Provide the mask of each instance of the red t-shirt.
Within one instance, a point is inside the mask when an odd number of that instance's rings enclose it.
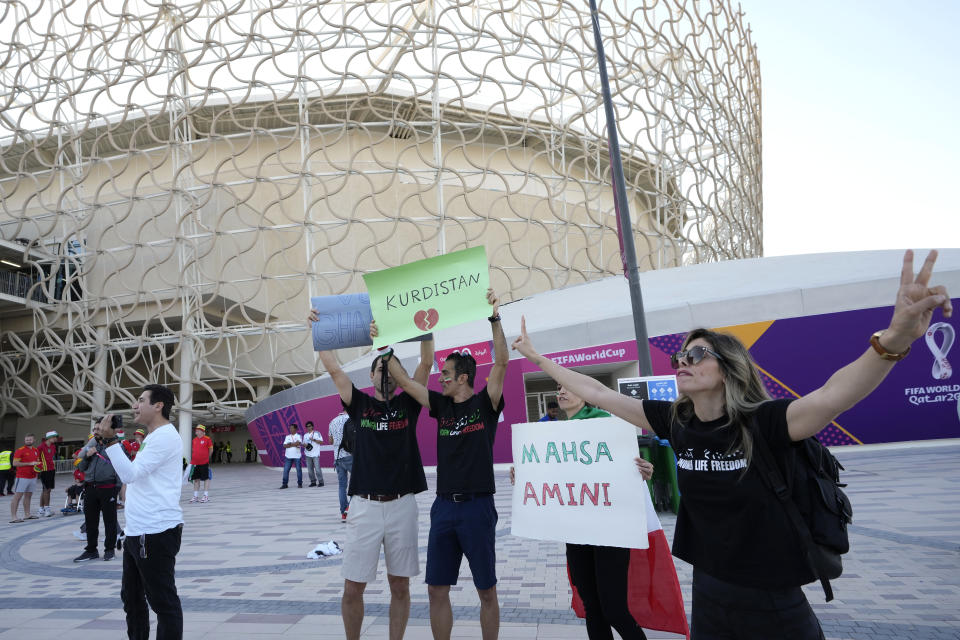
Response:
[[[49,444],[45,441],[37,447],[42,457],[44,464],[44,470],[54,470],[55,468],[54,461],[56,453],[56,444]]]
[[[39,450],[35,447],[30,447],[24,446],[15,451],[13,458],[21,462],[42,462]],[[30,479],[38,477],[34,466],[16,466],[16,477]]]
[[[191,464],[196,465],[208,464],[210,459],[210,453],[213,446],[212,440],[205,435],[200,437],[195,437],[192,442],[192,447]]]

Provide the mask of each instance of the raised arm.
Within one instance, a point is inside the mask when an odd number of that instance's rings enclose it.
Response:
[[[432,338],[424,340],[420,343],[420,361],[413,375],[413,380],[425,387],[429,381],[429,377],[433,364],[433,360],[435,352],[435,344]]]
[[[394,354],[390,353],[387,357],[387,363],[389,375],[397,381],[398,386],[414,398],[423,406],[429,408],[429,393],[427,387],[414,379],[410,378]]]
[[[840,414],[851,408],[868,395],[880,384],[895,364],[896,360],[884,359],[871,344],[858,359],[835,372],[824,385],[790,404],[786,416],[791,439],[797,441],[816,434]],[[952,306],[945,286],[928,286],[938,252],[931,251],[918,274],[914,278],[913,265],[913,252],[908,250],[904,256],[901,278],[893,315],[889,326],[879,339],[880,347],[890,354],[902,354],[908,350],[913,341],[925,333],[931,320],[934,309],[941,307],[945,318],[952,316]]]
[[[498,318],[491,322],[494,353],[494,362],[490,371],[487,386],[487,391],[492,403],[493,407],[498,407],[502,396],[504,382],[509,360],[509,353],[505,337],[498,313],[499,307],[499,300],[491,288],[487,290],[487,302],[492,305],[491,318]]]
[[[513,342],[512,347],[550,376],[559,384],[570,390],[588,403],[607,411],[643,429],[652,430],[643,410],[642,401],[631,398],[607,387],[593,378],[568,369],[537,353],[532,344],[526,331],[525,318],[521,318],[521,335]]]
[[[342,401],[346,405],[350,405],[352,398],[353,383],[342,369],[334,353],[330,351],[319,351],[318,355],[327,372],[331,377],[337,389]],[[308,322],[312,323],[318,320],[317,310],[312,309],[308,317]]]

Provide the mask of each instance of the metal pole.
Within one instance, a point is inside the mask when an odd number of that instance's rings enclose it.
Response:
[[[610,162],[611,178],[613,185],[614,205],[617,215],[618,233],[625,275],[628,280],[637,345],[639,373],[643,376],[648,376],[653,374],[636,256],[632,225],[630,217],[623,170],[619,146],[616,121],[613,108],[599,23],[599,16],[595,0],[589,0],[605,112],[606,116]]]

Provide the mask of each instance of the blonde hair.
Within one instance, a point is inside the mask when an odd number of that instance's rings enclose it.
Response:
[[[748,350],[739,339],[731,335],[701,328],[689,332],[684,341],[683,350],[695,339],[703,339],[719,355],[718,364],[723,375],[724,395],[724,410],[729,420],[718,428],[733,426],[739,429],[739,437],[731,445],[731,451],[738,443],[742,446],[748,465],[753,454],[753,440],[750,427],[750,417],[762,403],[768,401],[770,397],[760,378],[757,368]],[[687,424],[694,414],[694,406],[691,398],[681,394],[672,406],[672,415],[674,424]]]

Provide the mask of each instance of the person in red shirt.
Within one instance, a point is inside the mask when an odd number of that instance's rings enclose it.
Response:
[[[29,433],[24,436],[24,446],[16,450],[13,457],[13,466],[16,470],[16,477],[14,487],[14,496],[11,505],[11,523],[20,523],[27,519],[38,519],[38,516],[31,515],[30,508],[32,494],[38,487],[36,466],[42,466],[41,452],[34,446],[35,440],[35,434]],[[17,518],[18,506],[23,499],[24,509],[24,519]]]
[[[55,459],[59,435],[54,429],[46,433],[43,441],[37,448],[40,453],[42,462],[39,477],[42,488],[38,516],[52,517],[54,514],[49,505],[51,492],[55,485]]]
[[[189,502],[193,503],[200,502],[205,503],[209,501],[209,493],[210,473],[209,468],[210,456],[213,449],[213,442],[206,434],[206,429],[204,425],[198,425],[195,429],[195,437],[192,442],[191,463],[193,467],[190,477],[194,486],[194,494]],[[201,480],[204,484],[203,496],[199,498],[199,491]]]

